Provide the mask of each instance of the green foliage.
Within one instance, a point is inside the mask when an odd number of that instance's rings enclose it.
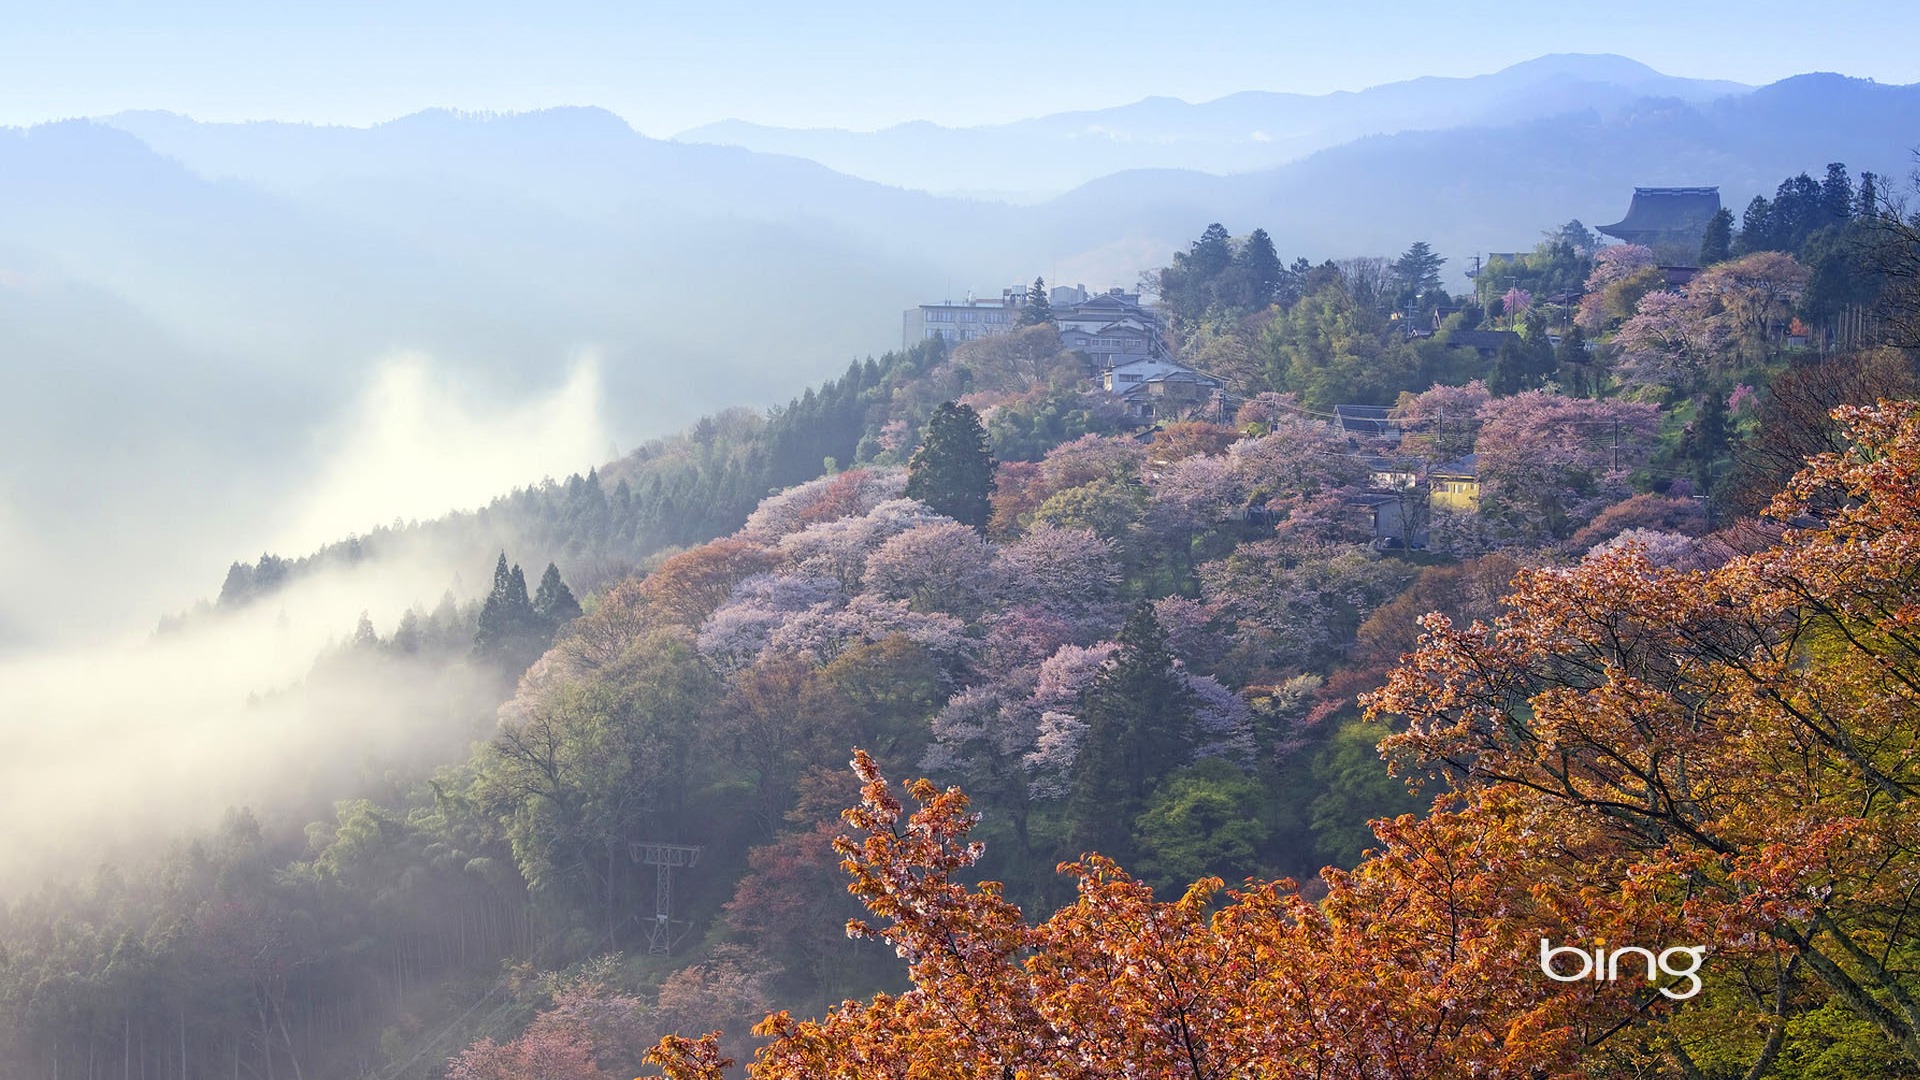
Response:
[[[557,630],[582,614],[582,610],[575,596],[563,581],[556,565],[550,562],[543,574],[532,603],[534,613],[549,629],[550,633]]]
[[[1363,851],[1376,843],[1368,822],[1374,819],[1418,812],[1424,802],[1409,791],[1404,780],[1390,775],[1376,747],[1390,732],[1384,725],[1355,719],[1340,726],[1313,760],[1313,781],[1319,792],[1309,803],[1309,821],[1318,857],[1339,866],[1354,866]]]
[[[1143,602],[1135,606],[1118,636],[1119,652],[1086,693],[1081,711],[1086,730],[1075,763],[1069,810],[1072,823],[1072,843],[1081,850],[1132,854],[1131,824],[1140,818],[1150,793],[1161,777],[1187,760],[1193,748],[1193,698],[1174,668],[1174,660],[1152,606]]]
[[[1525,333],[1504,343],[1496,357],[1492,374],[1487,381],[1488,388],[1495,396],[1506,396],[1543,387],[1552,377],[1559,362],[1547,332],[1545,316],[1537,312],[1530,312],[1525,323]]]
[[[1709,221],[1703,234],[1697,265],[1707,267],[1731,258],[1733,238],[1733,217],[1731,211],[1723,207],[1715,213]]]
[[[1592,269],[1594,252],[1598,249],[1598,238],[1576,219],[1546,235],[1533,251],[1514,258],[1488,261],[1475,280],[1476,294],[1481,303],[1490,304],[1511,289],[1519,288],[1542,302],[1556,295],[1579,292]]]
[[[683,632],[663,629],[642,638],[592,678],[566,682],[525,702],[525,715],[504,721],[499,738],[489,746],[474,788],[484,811],[499,820],[522,878],[537,892],[559,892],[611,919],[619,894],[634,895],[637,872],[625,848],[630,839],[685,835],[694,826],[688,817],[692,755],[702,729],[700,721],[714,695],[713,676]]]
[[[1218,875],[1230,881],[1259,875],[1259,853],[1268,838],[1268,828],[1259,815],[1263,795],[1258,781],[1225,759],[1209,758],[1169,774],[1157,787],[1134,831],[1142,872],[1157,888],[1177,891],[1201,876]]]
[[[1402,390],[1411,389],[1418,363],[1416,352],[1392,322],[1376,309],[1357,301],[1343,279],[1334,279],[1302,297],[1300,301],[1268,323],[1255,347],[1264,389],[1297,394],[1305,407],[1324,410],[1341,403],[1390,404]]]
[[[1733,254],[1740,255],[1763,251],[1778,251],[1797,254],[1804,250],[1810,238],[1823,230],[1845,226],[1855,215],[1861,205],[1843,163],[1829,163],[1824,181],[1816,181],[1805,172],[1781,181],[1772,200],[1755,195],[1743,213],[1741,229],[1732,246]]]
[[[1108,539],[1124,539],[1132,525],[1140,520],[1147,502],[1147,492],[1139,485],[1114,478],[1102,477],[1089,483],[1062,490],[1048,498],[1033,514],[1032,523],[1093,530],[1095,534]]]
[[[1157,286],[1161,307],[1177,342],[1185,349],[1196,329],[1209,318],[1234,318],[1262,311],[1277,301],[1290,300],[1299,272],[1284,267],[1265,229],[1256,229],[1242,242],[1237,242],[1221,223],[1214,223],[1184,252],[1175,253],[1171,265],[1159,271]]]
[[[1105,435],[1128,429],[1133,424],[1123,413],[1076,388],[1059,388],[1001,405],[992,410],[986,425],[992,454],[997,461],[1038,461],[1054,447],[1089,434]]]
[[[1445,296],[1441,289],[1440,270],[1447,260],[1434,252],[1426,241],[1416,241],[1392,264],[1392,273],[1395,289],[1395,305],[1398,310],[1416,309],[1424,306],[1423,299],[1429,297],[1444,300]]]
[[[1043,278],[1037,276],[1027,292],[1027,304],[1022,308],[1019,318],[1019,325],[1028,326],[1051,324],[1054,320],[1047,288]]]
[[[1793,1016],[1787,1023],[1787,1041],[1773,1072],[1784,1080],[1848,1080],[1868,1076],[1890,1080],[1920,1076],[1920,1070],[1914,1067],[1871,1021],[1861,1017],[1831,998],[1815,1009]]]
[[[936,511],[984,532],[992,513],[989,500],[994,490],[994,461],[989,449],[986,432],[976,412],[969,406],[946,402],[937,407],[929,420],[922,444],[910,459],[906,496],[920,500]]]
[[[534,608],[520,567],[516,564],[509,568],[505,552],[500,555],[494,574],[492,588],[482,605],[474,638],[474,656],[508,674],[521,672],[543,651],[551,639],[552,627]]]

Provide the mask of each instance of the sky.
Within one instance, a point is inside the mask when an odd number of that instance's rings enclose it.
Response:
[[[551,0],[537,4],[504,0],[337,0],[325,4],[222,0],[94,0],[85,4],[0,0],[0,125],[14,126],[135,109],[166,109],[210,121],[269,119],[364,125],[432,107],[513,113],[558,105],[600,105],[653,137],[729,117],[776,125],[869,129],[914,119],[964,126],[1124,103],[1155,94],[1201,101],[1249,89],[1314,93],[1357,89],[1421,75],[1472,76],[1551,52],[1619,53],[1671,74],[1760,84],[1805,71],[1831,71],[1893,83],[1920,83],[1920,5],[1844,0],[1810,9],[1778,0],[1626,0],[1538,9],[1476,3],[1387,0],[1364,3],[1101,2],[930,5],[893,2]]]

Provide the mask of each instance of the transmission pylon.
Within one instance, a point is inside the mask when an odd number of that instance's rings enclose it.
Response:
[[[678,936],[674,934],[671,907],[672,870],[694,866],[702,850],[700,846],[653,842],[635,842],[630,845],[631,856],[638,863],[656,866],[656,912],[650,935],[648,953],[667,955],[685,931]]]

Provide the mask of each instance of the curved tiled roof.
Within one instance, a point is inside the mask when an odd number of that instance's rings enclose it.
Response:
[[[1685,234],[1700,231],[1721,208],[1718,187],[1636,187],[1628,213],[1619,223],[1597,226],[1600,232],[1625,240],[1634,240],[1652,234]]]

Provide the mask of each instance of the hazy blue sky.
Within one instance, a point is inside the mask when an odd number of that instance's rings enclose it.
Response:
[[[654,136],[730,116],[777,124],[872,127],[915,117],[962,125],[1127,102],[1154,93],[1201,101],[1245,88],[1322,93],[1418,76],[1479,74],[1548,52],[1616,52],[1671,73],[1761,83],[1804,71],[1829,70],[1896,83],[1920,82],[1920,4],[1761,0],[1618,0],[1535,6],[1418,2],[1192,3],[805,3],[734,0],[668,4],[586,0],[510,3],[499,0],[335,0],[326,4],[279,4],[267,0],[29,3],[0,0],[0,125],[137,108],[167,108],[210,120],[261,118],[367,123],[434,106],[511,112],[562,104],[603,104]]]

